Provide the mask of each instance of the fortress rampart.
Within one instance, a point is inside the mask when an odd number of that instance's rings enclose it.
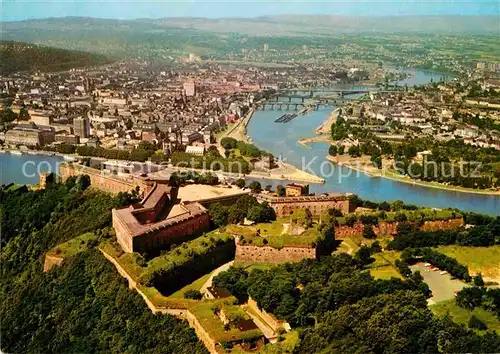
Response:
[[[260,202],[267,201],[271,207],[275,210],[277,217],[281,218],[290,216],[295,210],[302,209],[309,209],[313,216],[318,216],[326,212],[330,209],[338,209],[344,214],[352,212],[351,207],[350,198],[348,195],[336,194],[331,193],[317,196],[302,196],[282,197],[278,197],[261,194],[254,195]]]
[[[442,230],[450,230],[455,229],[464,225],[463,218],[452,218],[454,219],[442,220],[425,221],[420,229],[425,231]],[[358,237],[362,236],[364,225],[359,222],[350,227],[351,226],[337,226],[335,229],[335,237],[338,239],[353,237]],[[398,222],[388,222],[382,221],[380,222],[372,228],[377,236],[392,236],[396,234]]]
[[[312,259],[316,259],[316,249],[312,247],[309,248],[305,247],[283,247],[279,249],[268,246],[261,246],[263,247],[248,245],[242,245],[236,240],[236,249],[235,260],[243,262],[259,262],[274,263],[297,262],[307,258]]]

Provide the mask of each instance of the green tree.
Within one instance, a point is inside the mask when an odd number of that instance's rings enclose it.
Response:
[[[236,148],[238,142],[236,139],[229,137],[223,137],[220,142],[223,147],[227,150]]]
[[[312,227],[313,220],[312,219],[312,214],[310,210],[306,208],[303,208],[295,210],[291,216],[292,220],[292,222],[303,227],[308,228]]]
[[[240,188],[244,188],[246,184],[244,179],[240,178],[241,179],[236,180],[235,185]]]
[[[268,222],[276,219],[276,215],[273,208],[271,208],[267,202],[263,202],[262,204],[257,204],[252,207],[248,210],[247,217],[249,220],[260,223],[263,222]]]
[[[218,275],[213,278],[213,286],[218,287],[226,288],[231,294],[237,298],[239,303],[245,303],[248,299],[248,282],[247,284],[248,273],[244,269],[240,267],[236,267],[232,266],[227,271],[219,273]]]
[[[229,212],[228,208],[219,203],[214,203],[209,206],[208,210],[210,218],[215,226],[216,227],[220,227],[226,225],[228,222]]]
[[[30,116],[27,108],[23,107],[24,108],[21,108],[19,113],[18,116],[18,120],[22,120],[26,121],[30,119]]]
[[[387,211],[391,210],[390,209],[390,205],[387,202],[383,201],[385,202],[381,202],[378,206],[378,210]]]
[[[487,330],[488,328],[486,324],[475,316],[476,315],[472,315],[468,322],[468,327],[472,329],[483,330]]]
[[[394,220],[397,222],[405,222],[407,221],[407,217],[406,214],[398,212],[394,217]]]
[[[18,117],[16,113],[14,112],[9,108],[5,109],[0,111],[0,124],[3,124],[11,122],[17,119]]]
[[[366,224],[365,226],[364,224],[362,236],[365,238],[369,239],[373,239],[376,238],[376,235],[373,229],[373,226],[368,224]]]
[[[393,211],[399,211],[403,209],[404,207],[404,202],[400,200],[395,200],[390,203],[390,210]]]
[[[473,277],[473,281],[475,286],[480,286],[478,287],[484,286],[484,282],[481,273],[478,273],[477,275]]]
[[[190,289],[186,291],[183,293],[184,298],[188,299],[201,300],[203,296],[199,290],[194,289]]]
[[[263,190],[262,189],[260,182],[256,181],[252,181],[249,185],[249,187],[253,193],[259,193]]]
[[[354,258],[354,260],[361,268],[373,262],[374,260],[371,256],[371,251],[370,247],[364,246],[363,246],[355,253]]]
[[[352,227],[356,223],[357,219],[356,215],[350,214],[345,217],[345,222],[347,226]]]
[[[77,184],[78,188],[82,191],[85,191],[91,184],[90,176],[85,174],[86,175],[79,175],[77,178]]]
[[[352,157],[360,157],[361,155],[359,145],[351,145],[348,150],[348,154]]]

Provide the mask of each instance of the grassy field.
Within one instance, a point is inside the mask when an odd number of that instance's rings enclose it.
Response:
[[[340,242],[341,240],[340,245],[339,245],[334,253],[341,253],[354,254],[360,247],[358,243],[353,239],[355,238],[345,238],[347,239],[339,240]]]
[[[23,187],[25,185],[19,184],[14,184],[12,185],[8,188],[7,189],[8,192],[12,192],[17,190]]]
[[[401,252],[395,251],[386,251],[388,250],[378,253],[377,253],[372,256],[375,260],[373,263],[368,266],[370,273],[374,278],[379,279],[389,279],[392,277],[403,279],[403,278],[394,265],[395,261],[400,258]]]
[[[235,261],[233,265],[236,267],[240,267],[244,269],[248,272],[249,272],[255,269],[268,270],[278,265],[274,263],[269,263],[261,262],[257,263],[251,262],[239,262]]]
[[[434,305],[430,306],[431,311],[436,315],[441,317],[447,314],[451,317],[454,322],[466,325],[467,326],[468,322],[472,315],[474,315],[486,324],[489,330],[494,330],[500,334],[500,321],[494,314],[479,307],[474,309],[473,311],[459,307],[455,302],[455,298],[450,300],[442,301]],[[480,333],[485,331],[477,331]]]
[[[103,242],[100,246],[104,251],[114,257],[117,261],[133,279],[137,281],[146,274],[153,272],[157,269],[172,269],[190,261],[193,257],[202,256],[206,253],[211,251],[219,242],[225,243],[232,242],[232,236],[226,233],[219,233],[214,231],[190,241],[185,242],[179,245],[173,250],[164,253],[146,262],[143,257],[137,253],[124,253],[116,241],[111,241]]]
[[[403,279],[403,278],[399,272],[392,266],[383,266],[372,269],[369,269],[370,274],[376,279],[383,279],[398,278]]]
[[[500,245],[497,245],[489,247],[469,247],[453,245],[448,246],[442,246],[438,248],[438,251],[448,256],[456,259],[460,263],[467,266],[472,273],[481,273],[485,278],[496,279],[500,283]]]
[[[61,257],[63,258],[73,256],[87,249],[88,242],[95,239],[94,233],[86,233],[82,235],[68,241],[64,243],[58,245],[46,253],[51,256]]]
[[[268,343],[265,346],[261,348],[260,353],[263,354],[282,354],[293,353],[295,348],[299,342],[299,332],[295,330],[290,331],[290,332],[283,334],[283,340],[279,341],[280,342],[274,344]]]
[[[235,225],[228,225],[225,230],[226,232],[230,234],[242,236],[241,242],[261,247],[266,245],[271,247],[278,248],[287,247],[285,246],[310,247],[314,245],[320,233],[315,226],[297,235],[282,234],[284,229],[284,224],[289,221],[286,219],[280,219],[269,223],[261,223],[249,226]]]
[[[289,222],[289,220],[287,219],[278,219],[270,223],[260,223],[255,225],[256,229],[260,230],[260,234],[263,236],[280,236],[283,231],[283,226],[284,224]]]
[[[402,210],[398,212],[385,212],[385,218],[379,221],[394,222],[395,216],[399,213],[405,214],[408,221],[417,221],[422,219],[431,221],[436,220],[445,220],[460,216],[460,214],[451,210],[444,209],[440,210],[429,208],[422,208],[414,211],[410,210]],[[346,225],[346,217],[344,216],[342,217],[337,217],[336,219],[340,225]],[[371,214],[378,214],[375,212]]]
[[[169,297],[176,298],[184,298],[184,293],[189,290],[200,290],[203,285],[210,277],[213,272],[211,272],[199,278],[190,284],[189,284],[170,295]]]
[[[145,270],[146,269],[137,264],[137,259],[138,255],[134,253],[127,253],[123,252],[121,248],[116,241],[106,241],[99,246],[108,254],[115,258],[115,259],[136,282]]]
[[[368,239],[361,236],[354,236],[352,237],[348,237],[338,240],[342,242],[341,243],[336,251],[336,253],[344,252],[349,254],[353,254],[363,245],[367,245],[369,246],[376,241],[378,241],[382,247],[386,247],[388,243],[393,239],[389,236],[379,236],[375,239]]]
[[[391,277],[402,278],[402,277],[398,271],[394,266],[395,261],[400,258],[401,252],[386,250],[382,252],[374,254],[372,257],[376,260],[367,267],[370,273],[374,278],[381,279],[390,279]],[[357,252],[362,245],[370,245],[377,240],[383,247],[387,244],[391,238],[387,237],[378,237],[375,239],[368,239],[361,237],[349,237],[351,238],[342,239],[340,245],[334,253],[347,253],[353,255]]]

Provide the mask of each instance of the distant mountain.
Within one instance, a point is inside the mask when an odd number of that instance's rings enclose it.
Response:
[[[74,50],[87,51],[103,54],[109,57],[124,58],[142,58],[146,59],[152,56],[158,56],[157,51],[172,53],[194,52],[200,54],[208,48],[217,49],[220,44],[215,34],[194,29],[187,29],[175,26],[159,25],[147,21],[137,20],[121,20],[78,17],[66,17],[1,23],[2,31],[2,39],[40,44],[52,47]]]
[[[494,34],[499,35],[499,16],[425,16],[371,17],[365,16],[353,17],[326,15],[280,15],[254,18],[225,18],[217,19],[195,18],[167,18],[155,20],[145,20],[141,19],[137,21],[146,21],[159,25],[185,27],[221,33],[230,32],[252,35],[269,35],[274,36],[283,35],[292,36],[296,35],[301,36],[341,34],[365,34],[369,33],[414,34],[428,33],[433,34]]]
[[[87,66],[102,64],[109,62],[109,59],[103,56],[90,53],[52,48],[34,45],[27,43],[8,41],[0,41],[0,74],[5,75],[20,71],[58,71]]]
[[[221,18],[217,19],[199,18],[173,18],[147,19],[141,18],[133,20],[102,19],[82,17],[53,18],[12,22],[2,22],[4,39],[10,39],[17,34],[28,33],[35,30],[42,31],[94,31],[111,30],[115,32],[126,33],[151,33],[178,34],[181,29],[185,35],[200,35],[200,31],[220,33],[227,33],[231,32],[250,35],[280,36],[284,35],[291,36],[345,34],[389,33],[396,34],[424,33],[435,34],[499,34],[499,16],[450,16],[400,16],[380,17],[358,16],[313,15],[278,15],[253,18]]]
[[[394,17],[350,17],[323,15],[283,15],[252,18],[224,18],[218,19],[196,18],[173,18],[124,20],[77,17],[55,18],[0,23],[2,30],[2,39],[33,43],[52,47],[98,53],[111,58],[132,58],[168,60],[191,53],[207,58],[223,58],[228,53],[240,53],[242,49],[262,48],[263,43],[272,43],[274,48],[287,49],[309,46],[338,45],[339,40],[350,42],[352,36],[364,36],[381,35],[423,36],[427,39],[435,35],[450,35],[465,36],[478,35],[499,36],[499,21],[497,16],[416,16]]]

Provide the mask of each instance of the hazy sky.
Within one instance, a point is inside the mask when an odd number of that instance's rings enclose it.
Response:
[[[171,17],[254,17],[267,15],[288,14],[321,14],[344,15],[413,15],[417,14],[426,15],[452,14],[465,15],[489,14],[499,15],[500,1],[482,0],[457,0],[453,1],[433,0],[401,0],[397,1],[367,0],[361,0],[341,1],[337,0],[323,1],[295,1],[285,0],[235,1],[171,0],[142,1],[118,0],[93,0],[89,1],[77,0],[0,0],[0,12],[3,21],[14,21],[26,19],[54,17],[75,16],[128,19],[144,17],[150,18]]]

